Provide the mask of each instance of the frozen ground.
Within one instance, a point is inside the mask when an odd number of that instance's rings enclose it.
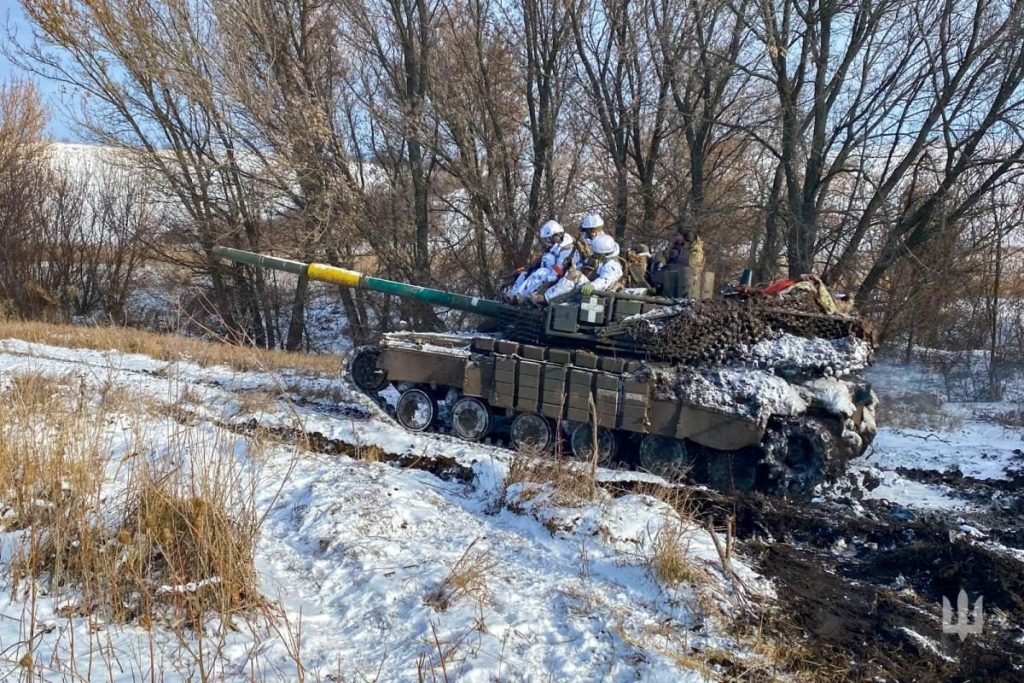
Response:
[[[324,680],[540,680],[698,681],[700,651],[730,651],[746,657],[746,648],[726,634],[725,625],[748,599],[771,596],[771,588],[737,558],[731,564],[746,590],[724,576],[711,536],[699,526],[685,526],[687,557],[708,579],[700,585],[662,586],[647,568],[646,558],[662,527],[678,519],[672,508],[647,496],[599,494],[594,503],[575,506],[546,502],[543,493],[521,484],[504,491],[510,456],[505,450],[401,431],[354,401],[340,381],[203,368],[187,362],[165,363],[140,355],[72,349],[8,340],[0,342],[0,383],[22,373],[39,373],[100,392],[118,386],[154,403],[177,407],[173,419],[164,414],[136,414],[100,426],[115,461],[142,444],[154,452],[168,451],[171,441],[234,459],[258,484],[258,509],[266,516],[256,554],[262,594],[280,603],[288,626],[237,623],[211,661],[214,679],[296,680],[301,662],[307,676]],[[6,568],[17,532],[0,532],[0,667],[13,673],[29,648],[30,615],[40,625],[30,645],[40,680],[58,680],[74,676],[115,681],[150,680],[150,666],[162,680],[189,680],[197,677],[195,636],[181,639],[161,627],[117,626],[59,610],[72,596],[41,596],[33,602],[23,589],[13,594]],[[321,444],[346,445],[351,453],[377,445],[386,452],[447,461],[445,469],[394,466],[276,444],[251,452],[252,442],[240,435],[251,420],[286,431],[300,425]],[[468,563],[484,573],[483,583],[466,594],[445,595],[446,578]]]
[[[730,635],[729,621],[742,615],[752,600],[780,601],[805,630],[801,642],[824,643],[820,657],[844,662],[853,676],[897,680],[925,679],[936,671],[956,672],[992,680],[992,659],[960,652],[939,633],[940,596],[955,594],[957,576],[1010,617],[1024,597],[1014,592],[1023,556],[1016,530],[991,513],[1004,502],[1009,513],[1021,498],[1014,490],[1023,466],[1021,431],[994,423],[990,415],[1015,410],[1016,398],[996,404],[957,404],[936,402],[938,377],[924,367],[879,364],[867,374],[883,402],[895,405],[870,451],[851,465],[851,480],[825,490],[815,503],[792,507],[777,501],[739,501],[733,518],[741,548],[731,561],[738,578],[727,579],[710,535],[699,526],[683,526],[687,557],[706,579],[666,588],[646,565],[660,530],[677,522],[674,510],[648,496],[599,494],[592,504],[560,504],[531,484],[506,486],[511,455],[504,449],[402,431],[336,380],[162,362],[140,355],[82,350],[0,340],[0,384],[19,373],[41,373],[100,391],[114,385],[176,410],[134,416],[102,425],[114,460],[142,441],[157,451],[176,440],[231,458],[257,482],[257,506],[265,518],[256,555],[262,593],[281,605],[282,620],[233,624],[212,660],[212,679],[295,680],[301,668],[310,680],[657,681],[729,680],[735,671],[708,664],[713,653],[727,653],[736,660],[756,660],[756,648]],[[68,597],[13,593],[5,570],[0,573],[0,665],[13,672],[29,646],[30,615],[42,626],[30,640],[39,679],[98,678],[117,681],[197,679],[195,634],[182,638],[165,628],[111,625],[60,610]],[[469,566],[487,578],[467,591],[450,593],[450,578]],[[246,432],[253,423],[275,431],[282,440],[255,448]],[[1001,648],[1019,649],[1020,627],[1004,615]],[[0,532],[0,567],[7,561],[17,534]],[[603,482],[657,478],[601,470]],[[299,430],[311,435],[311,450],[288,444]],[[392,463],[354,458],[376,446]]]
[[[944,384],[938,372],[920,364],[900,364],[881,362],[867,370],[866,377],[880,396],[882,414],[878,436],[869,450],[851,464],[854,471],[879,480],[879,485],[865,494],[868,498],[882,499],[917,509],[971,508],[972,504],[955,487],[927,481],[922,472],[959,473],[968,478],[983,481],[1004,481],[1024,473],[1024,431],[1018,426],[1000,424],[993,416],[1019,414],[1021,409],[1020,395],[1024,386],[1018,381],[1010,382],[1006,390],[1007,399],[999,402],[946,402],[942,400]]]

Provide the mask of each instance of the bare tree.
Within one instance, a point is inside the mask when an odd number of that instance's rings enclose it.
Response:
[[[922,50],[928,66],[926,83],[921,86],[926,106],[906,111],[900,118],[905,121],[913,115],[917,124],[922,110],[928,113],[908,138],[909,148],[889,156],[894,169],[886,175],[862,213],[843,253],[833,270],[832,280],[848,268],[885,199],[898,188],[905,176],[925,160],[932,164],[934,181],[930,194],[911,204],[905,204],[893,223],[883,247],[857,290],[861,299],[870,297],[888,270],[974,210],[991,193],[1024,171],[1024,133],[1019,122],[1024,118],[1024,1],[965,3],[961,0],[943,0],[930,7],[915,5],[915,24],[926,39]]]
[[[655,40],[644,28],[646,24],[645,13],[650,10],[649,0],[601,0],[571,4],[570,18],[576,47],[579,77],[587,97],[585,112],[597,126],[596,143],[609,156],[614,172],[614,221],[616,238],[624,238],[629,220],[629,191],[631,170],[637,178],[640,196],[641,214],[638,226],[641,234],[650,234],[656,206],[655,189],[661,151],[669,126],[671,77]]]
[[[776,3],[761,3],[753,30],[767,53],[767,68],[754,72],[773,86],[777,99],[777,114],[752,130],[779,161],[783,202],[772,206],[776,212],[767,219],[777,226],[781,217],[787,228],[786,250],[790,276],[812,271],[818,250],[822,216],[833,183],[842,175],[851,172],[850,159],[886,124],[908,91],[920,86],[909,74],[914,75],[915,37],[902,20],[903,0],[869,0],[853,4],[830,0],[782,0]]]
[[[277,344],[261,274],[215,265],[209,254],[215,243],[242,239],[251,248],[260,248],[259,196],[236,154],[225,103],[216,90],[225,65],[216,58],[220,42],[213,15],[202,6],[183,0],[93,0],[64,6],[23,2],[23,10],[36,26],[36,41],[20,46],[19,59],[42,75],[70,86],[91,102],[77,123],[94,141],[120,150],[140,168],[159,177],[169,193],[177,199],[187,220],[176,221],[182,239],[194,242],[206,255],[206,262],[197,269],[210,277],[215,307],[230,336],[268,346]],[[173,259],[173,248],[163,254]],[[192,258],[184,263],[197,267]]]
[[[262,182],[273,182],[275,195],[288,199],[281,208],[286,223],[291,226],[289,243],[280,246],[308,261],[324,256],[332,262],[337,260],[337,241],[351,238],[353,221],[361,209],[362,196],[349,166],[349,151],[336,102],[344,85],[345,67],[339,51],[339,13],[334,0],[228,0],[215,8],[226,43],[225,59],[236,68],[224,70],[226,97],[237,105],[232,138],[245,153],[246,160],[258,159]],[[285,347],[292,350],[302,347],[309,282],[302,276],[293,295]],[[358,320],[351,292],[343,290],[341,296],[352,321]],[[366,336],[356,327],[356,337]]]
[[[0,265],[0,306],[20,315],[35,315],[46,303],[55,304],[51,288],[43,282],[38,253],[42,240],[43,217],[40,211],[47,175],[44,133],[47,116],[37,90],[29,82],[14,81],[0,84]]]
[[[413,229],[411,245],[398,238],[398,251],[404,253],[412,246],[409,276],[418,283],[429,284],[434,279],[431,267],[431,206],[434,160],[430,152],[434,132],[427,118],[428,96],[437,26],[442,7],[442,0],[343,0],[344,38],[346,46],[358,55],[361,78],[357,83],[358,94],[376,122],[373,129],[386,135],[375,148],[375,160],[390,168],[392,185],[399,191],[407,179]],[[441,322],[428,306],[410,306],[422,325],[439,329]],[[394,247],[397,235],[390,230],[386,238]],[[391,256],[399,256],[392,247]]]
[[[749,12],[746,8],[735,9],[727,2],[720,0],[701,2],[678,2],[674,0],[660,0],[652,5],[652,26],[671,87],[671,95],[678,117],[678,124],[686,150],[687,175],[684,192],[679,193],[678,218],[683,225],[693,228],[705,227],[705,215],[708,210],[706,186],[722,168],[732,164],[744,148],[741,123],[752,98],[749,90],[751,65],[740,62],[748,57],[746,50],[749,36],[746,17],[736,12]]]

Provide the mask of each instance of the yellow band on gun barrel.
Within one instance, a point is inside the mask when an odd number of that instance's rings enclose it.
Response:
[[[309,279],[314,280],[334,283],[349,287],[358,287],[361,277],[360,273],[342,268],[318,263],[311,263],[308,268],[307,273]]]

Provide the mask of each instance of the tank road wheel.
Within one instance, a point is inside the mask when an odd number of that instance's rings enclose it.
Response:
[[[755,491],[758,485],[758,469],[759,455],[756,449],[749,448],[736,451],[719,451],[708,448],[703,458],[704,480],[710,487],[722,492],[731,493],[735,492],[748,493]]]
[[[462,397],[455,402],[451,409],[452,429],[453,433],[460,438],[469,441],[479,441],[488,435],[491,429],[491,414],[487,405],[478,398],[470,397]]]
[[[639,450],[639,460],[641,468],[649,472],[668,478],[681,478],[686,476],[693,467],[695,459],[682,440],[656,435],[647,435],[642,438]]]
[[[841,432],[842,426],[833,420],[804,417],[799,419],[782,420],[769,426],[770,434],[763,444],[766,452],[767,478],[766,487],[768,493],[798,500],[805,500],[811,497],[817,484],[834,478],[845,469],[846,462],[859,454],[859,445],[843,440],[837,432]]]
[[[411,431],[424,431],[432,425],[437,415],[437,405],[433,398],[424,390],[417,388],[412,388],[404,392],[399,398],[396,405],[396,418],[401,425]]]
[[[510,435],[513,446],[517,450],[527,450],[541,452],[548,452],[553,449],[555,442],[555,430],[549,419],[533,413],[520,413],[515,416],[510,427]]]
[[[388,377],[386,371],[379,369],[377,363],[380,356],[379,348],[368,347],[358,350],[355,354],[350,364],[350,374],[355,385],[361,390],[370,394],[376,394],[385,388],[388,383]]]
[[[593,459],[594,434],[592,424],[580,423],[573,430],[570,437],[570,444],[572,452],[578,459],[589,461]],[[603,466],[609,464],[616,457],[618,450],[618,443],[614,432],[606,428],[597,427],[597,463]]]

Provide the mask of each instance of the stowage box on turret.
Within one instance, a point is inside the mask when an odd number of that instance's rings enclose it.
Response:
[[[724,490],[754,490],[797,497],[807,496],[818,483],[835,477],[873,440],[876,399],[870,387],[855,377],[872,359],[871,331],[860,318],[817,309],[808,288],[796,288],[789,297],[744,296],[718,300],[684,300],[601,292],[542,307],[516,305],[390,281],[323,264],[308,264],[218,246],[213,255],[244,264],[305,274],[311,279],[379,291],[448,308],[478,313],[497,322],[502,332],[494,335],[387,333],[377,345],[356,350],[348,367],[354,385],[375,398],[390,385],[399,391],[394,418],[408,430],[423,431],[442,426],[461,438],[474,441],[505,432],[516,449],[551,450],[564,439],[574,456],[603,463],[625,462],[659,474],[682,474]],[[693,275],[703,296],[710,297],[709,276]]]

